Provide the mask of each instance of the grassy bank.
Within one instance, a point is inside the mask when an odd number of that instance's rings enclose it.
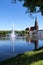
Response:
[[[17,56],[17,57],[9,59],[3,62],[0,62],[0,65],[43,65],[43,48],[40,50],[33,51],[31,52],[27,52],[23,54]]]

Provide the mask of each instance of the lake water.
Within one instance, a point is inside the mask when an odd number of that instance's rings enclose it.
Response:
[[[25,37],[27,38],[23,37],[16,37],[15,39],[13,38],[4,38],[0,39],[0,61],[6,60],[6,59],[17,56],[19,54],[21,54],[27,51],[31,51],[39,48],[43,46],[43,37],[38,37],[34,36],[36,37]]]

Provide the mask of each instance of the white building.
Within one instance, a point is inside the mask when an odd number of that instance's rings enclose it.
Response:
[[[43,35],[43,30],[38,30],[38,35]]]

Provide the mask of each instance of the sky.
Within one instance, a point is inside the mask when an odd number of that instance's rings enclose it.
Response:
[[[11,0],[0,0],[0,30],[11,30],[13,27],[13,23],[14,25],[14,30],[23,30],[28,27],[31,28],[29,27],[34,26],[35,21],[35,17],[33,18],[30,17],[29,14],[27,14],[25,13],[27,9],[22,6],[22,3],[18,2],[16,4],[12,3],[11,4]],[[38,14],[34,14],[34,16],[37,16],[38,23],[39,27],[39,29],[43,29],[43,16],[41,14],[37,13]]]

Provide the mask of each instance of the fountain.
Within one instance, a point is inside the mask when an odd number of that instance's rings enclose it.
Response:
[[[14,23],[13,26],[13,30],[12,28],[11,38],[15,38],[14,29]]]
[[[14,23],[13,26],[11,34],[11,38],[12,42],[13,51],[14,53],[14,42],[15,38],[14,29]]]

